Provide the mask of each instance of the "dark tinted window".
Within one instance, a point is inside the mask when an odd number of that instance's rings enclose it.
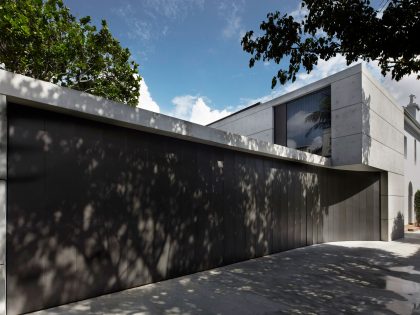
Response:
[[[274,107],[274,116],[275,122],[274,139],[275,143],[292,148],[325,156],[331,156],[331,89],[329,87],[304,96],[287,103]]]
[[[286,123],[287,147],[293,148],[325,156],[330,156],[331,140],[331,96],[330,87],[324,89],[292,101],[286,104],[287,108]]]

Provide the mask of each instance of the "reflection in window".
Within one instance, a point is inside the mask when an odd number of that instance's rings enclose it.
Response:
[[[331,97],[330,86],[315,93],[308,95],[287,103],[287,125],[286,123],[287,147],[294,148],[324,156],[331,156]]]

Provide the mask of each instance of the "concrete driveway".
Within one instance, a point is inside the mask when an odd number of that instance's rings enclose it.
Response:
[[[392,242],[338,242],[312,246],[281,253],[150,285],[145,286],[38,312],[33,314],[210,314],[289,314],[298,313],[337,314],[341,313],[390,314],[420,314],[420,234],[407,234],[405,239]]]

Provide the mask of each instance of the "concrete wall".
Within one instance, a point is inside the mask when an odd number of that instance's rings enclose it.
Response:
[[[242,135],[264,141],[273,142],[273,111],[272,107],[262,108],[256,105],[255,109],[246,110],[242,113],[239,113],[209,125],[214,128]]]
[[[238,113],[227,117],[209,125],[211,127],[229,132],[233,132],[245,135],[253,138],[271,142],[274,140],[273,107],[290,101],[297,98],[314,92],[340,81],[345,80],[350,77],[351,78],[361,72],[361,65],[356,65],[345,70],[305,86],[261,104],[245,109]],[[347,88],[344,84],[340,89],[332,90],[332,98],[334,93],[346,93]],[[341,97],[336,96],[336,100]]]
[[[406,224],[410,223],[414,223],[416,219],[414,209],[414,195],[418,189],[420,191],[420,128],[414,125],[410,120],[410,119],[405,118],[405,135],[407,138],[407,156],[404,161],[404,207],[404,216]],[[416,146],[417,152],[417,160],[415,163],[415,155],[414,151],[415,147],[414,143],[415,139],[417,142]]]
[[[378,83],[365,69],[362,74],[362,92],[363,104],[362,111],[363,115],[362,160],[362,164],[388,172],[382,183],[381,202],[382,207],[381,236],[383,240],[399,238],[404,236],[404,232],[403,228],[404,222],[403,210],[404,202],[404,114],[403,110],[389,94],[386,90],[381,87]]]
[[[362,66],[360,72],[332,83],[332,166],[343,169],[366,170],[383,170],[381,185],[381,205],[382,209],[381,234],[382,241],[403,237],[404,161],[403,157],[404,151],[404,142],[403,138],[404,118],[403,109],[396,102]]]
[[[339,167],[350,167],[354,165],[360,167],[362,160],[362,104],[361,81],[361,68],[359,67],[357,72],[349,76],[343,77],[331,83],[331,153],[332,165]]]

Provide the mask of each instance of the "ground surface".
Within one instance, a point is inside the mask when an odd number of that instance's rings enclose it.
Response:
[[[124,291],[39,312],[33,314],[209,314],[286,314],[297,313],[338,314],[342,313],[389,314],[420,314],[420,233],[410,233],[402,240],[391,242],[341,242],[318,245],[289,251],[179,278]]]

